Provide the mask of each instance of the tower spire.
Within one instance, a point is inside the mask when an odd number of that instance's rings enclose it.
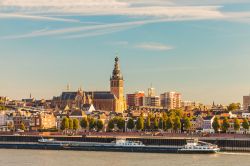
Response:
[[[116,55],[114,67],[112,75],[112,79],[122,79],[122,75],[120,70],[119,59]]]

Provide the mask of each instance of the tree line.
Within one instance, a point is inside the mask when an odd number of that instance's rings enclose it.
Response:
[[[221,124],[219,121],[219,118],[216,116],[213,121],[212,126],[215,132],[218,133],[220,131],[224,132],[228,132],[229,127],[230,129],[230,124],[228,119],[226,116],[223,120]],[[240,130],[240,126],[241,126],[240,122],[238,118],[235,118],[234,121],[233,126],[235,131],[239,131]],[[242,123],[242,127],[246,130],[249,130],[249,123],[247,119],[245,118],[244,118]]]

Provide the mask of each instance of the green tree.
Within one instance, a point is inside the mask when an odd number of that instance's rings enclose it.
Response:
[[[239,110],[241,105],[240,103],[232,103],[228,106],[228,110],[231,111]]]
[[[168,116],[167,118],[167,113],[165,112],[163,112],[162,115],[163,120],[167,120]]]
[[[73,128],[74,130],[78,130],[80,126],[79,124],[79,120],[77,119],[73,119]]]
[[[234,121],[234,130],[237,131],[240,129],[240,122],[238,118],[235,118]]]
[[[101,131],[103,129],[104,125],[102,120],[97,120],[96,125],[98,131]]]
[[[20,129],[22,130],[26,130],[25,124],[22,122],[21,121]]]
[[[213,121],[212,124],[212,126],[215,132],[217,133],[219,131],[220,127],[220,125],[218,117],[216,116]]]
[[[242,124],[242,126],[245,130],[249,130],[249,123],[247,119],[245,117]]]
[[[73,130],[73,121],[70,117],[69,119],[69,129],[72,130]]]
[[[135,125],[134,121],[131,117],[128,121],[127,126],[127,128],[131,130],[134,129]]]
[[[137,121],[136,126],[137,130],[141,130],[144,129],[144,121],[143,117],[139,117]]]
[[[185,130],[189,131],[189,130],[191,127],[191,123],[189,118],[187,117],[186,116],[183,120],[183,125],[185,126],[183,126]]]
[[[152,129],[151,128],[151,119],[149,115],[146,120],[145,128],[148,130]]]
[[[96,120],[94,118],[90,117],[89,120],[89,126],[90,130],[91,130],[95,129],[96,125]]]
[[[154,118],[154,128],[155,130],[159,129],[159,123],[157,118]]]
[[[174,120],[173,130],[174,129],[176,131],[180,129],[181,127],[181,122],[179,116],[176,116]]]
[[[119,130],[124,130],[125,126],[125,120],[123,118],[119,118],[117,122],[117,126]]]
[[[167,119],[163,119],[163,126],[162,130],[166,130],[167,123]]]
[[[85,117],[81,120],[80,124],[82,128],[87,129],[89,127],[89,123],[87,118]]]
[[[173,129],[173,122],[171,118],[169,117],[166,121],[166,129],[165,127],[166,130]]]
[[[65,130],[69,129],[69,118],[65,117],[64,117],[61,123],[61,130]]]
[[[230,126],[229,122],[227,117],[226,116],[223,120],[222,126],[222,130],[223,132],[227,132],[227,131]]]
[[[152,119],[153,118],[153,114],[154,113],[150,112],[148,114],[149,119]]]
[[[175,116],[182,117],[183,115],[183,110],[181,109],[174,109],[175,115]]]
[[[158,126],[159,126],[160,129],[164,130],[164,121],[163,117],[160,117]]]
[[[111,132],[113,130],[115,126],[114,121],[113,119],[110,119],[108,123],[108,128]]]
[[[7,125],[8,129],[12,131],[13,131],[14,127],[14,126],[13,122],[9,122]]]

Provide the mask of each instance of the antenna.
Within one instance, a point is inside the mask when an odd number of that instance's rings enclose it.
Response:
[[[70,84],[68,82],[66,89],[68,92],[70,89]]]

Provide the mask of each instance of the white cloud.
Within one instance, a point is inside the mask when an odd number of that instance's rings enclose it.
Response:
[[[83,26],[68,28],[59,29],[53,30],[42,31],[38,33],[30,32],[32,33],[18,35],[10,36],[6,36],[0,37],[0,39],[16,39],[25,38],[38,37],[45,36],[62,35],[66,34],[84,32],[104,29],[117,28],[125,28],[125,29],[143,25],[148,24],[158,23],[165,22],[173,21],[190,20],[187,18],[170,18],[166,19],[156,19],[140,21],[136,21],[117,23],[103,24],[99,25]],[[201,18],[197,18],[195,19],[199,19]]]
[[[24,19],[33,20],[37,20],[41,21],[42,20],[51,21],[55,21],[70,22],[80,22],[79,20],[71,19],[58,18],[52,17],[41,16],[33,15],[28,15],[16,13],[0,13],[0,20],[1,18],[8,19],[14,18],[17,19]]]
[[[170,46],[165,44],[152,42],[147,42],[149,43],[141,43],[134,46],[137,48],[148,50],[159,51],[164,51],[174,49],[174,47]]]
[[[219,10],[217,6],[173,6],[169,7],[165,6],[159,6],[156,2],[151,4],[150,6],[144,6],[148,3],[141,3],[145,5],[135,6],[133,2],[129,2],[114,0],[61,0],[3,0],[0,4],[0,9],[10,10],[11,11],[14,7],[15,12],[26,12],[31,13],[50,14],[54,14],[58,13],[65,14],[88,15],[117,15],[140,16],[177,17],[201,17],[208,18],[221,17],[222,15]]]
[[[95,36],[99,36],[108,34],[117,32],[125,30],[130,28],[132,27],[114,27],[112,28],[106,28],[98,30],[92,31],[89,32],[89,31],[78,33],[80,34],[76,34],[64,36],[61,38],[66,39],[70,39],[83,38]]]
[[[68,35],[68,38],[76,38],[89,36],[93,35],[94,36],[107,34],[147,24],[175,21],[205,20],[207,19],[233,21],[249,22],[249,13],[239,12],[233,12],[229,13],[221,11],[221,6],[208,6],[211,5],[221,5],[224,3],[244,3],[248,0],[205,0],[201,2],[200,0],[191,0],[187,1],[181,0],[157,0],[153,1],[147,0],[0,0],[0,19],[8,19],[12,18],[19,19],[40,20],[72,22],[81,22],[75,19],[69,19],[63,16],[82,16],[95,15],[99,16],[106,15],[115,15],[136,16],[136,19],[133,16],[133,20],[143,19],[145,20],[139,21],[121,22],[119,23],[115,22],[107,24],[104,24],[66,28],[60,27],[54,30],[47,30],[34,33],[34,31],[26,34],[22,34],[14,36],[10,36],[0,37],[0,39],[7,39],[26,38],[43,36],[64,35]],[[87,34],[89,30],[92,34]],[[77,34],[71,34],[73,33],[79,33]]]

